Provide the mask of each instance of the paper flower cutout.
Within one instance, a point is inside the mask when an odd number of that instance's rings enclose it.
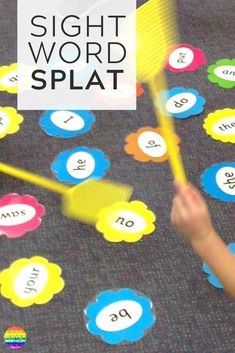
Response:
[[[32,80],[32,67],[21,64],[14,63],[9,66],[4,66],[0,67],[0,91],[6,91],[9,93],[14,94],[19,92],[19,76],[22,77],[21,84],[21,90],[30,88],[33,81]]]
[[[18,64],[14,63],[9,66],[4,66],[0,67],[0,91],[6,91],[10,93],[17,93],[18,89],[18,74],[17,70],[18,68]]]
[[[126,144],[124,148],[127,153],[131,155],[137,160],[143,162],[148,162],[150,161],[158,163],[166,161],[168,158],[168,151],[166,142],[164,138],[164,128],[158,128],[144,127],[137,130],[137,132],[129,134],[126,139]],[[180,140],[176,134],[173,134],[172,138],[174,138],[176,147],[175,153],[179,153],[179,146]]]
[[[0,107],[0,139],[4,138],[7,135],[16,133],[20,128],[19,124],[20,125],[23,121],[24,119],[22,115],[18,114],[15,108],[9,107]]]
[[[38,203],[37,199],[31,196],[27,195],[21,196],[17,194],[9,194],[0,199],[0,235],[5,235],[9,238],[17,238],[21,237],[26,233],[30,231],[34,230],[40,226],[41,222],[41,217],[45,215],[45,210],[43,206]]]
[[[156,100],[156,104],[159,105],[160,109],[162,113],[167,115],[171,115],[176,118],[182,119],[187,118],[191,116],[200,114],[203,111],[206,100],[200,94],[196,89],[189,89],[182,87],[174,87],[167,91],[163,91],[159,93]],[[162,99],[166,102],[165,106],[161,106]]]
[[[201,177],[201,182],[203,187],[205,191],[215,198],[225,202],[235,202],[235,162],[225,162],[219,163],[214,165],[207,169]]]
[[[216,64],[210,65],[208,68],[208,78],[212,83],[216,83],[217,84],[221,87],[227,89],[235,87],[235,59],[229,60],[231,59],[221,59],[216,62]]]
[[[1,295],[8,299],[10,299],[13,304],[20,307],[27,307],[36,304],[44,304],[50,301],[54,295],[60,292],[64,286],[64,280],[60,277],[61,273],[61,268],[55,264],[49,263],[47,259],[39,256],[35,256],[29,259],[23,258],[13,262],[9,268],[2,271],[0,274]]]
[[[79,184],[86,180],[93,178],[98,179],[102,178],[105,174],[110,165],[110,163],[105,157],[104,153],[100,150],[92,150],[85,147],[78,147],[71,150],[59,153],[56,159],[52,164],[51,168],[56,177],[61,181],[70,183],[75,184]]]
[[[218,110],[212,113],[210,113],[204,121],[204,125],[203,126],[206,131],[208,135],[210,135],[213,139],[222,141],[223,142],[228,142],[235,143],[235,109],[231,109],[227,108],[223,110]]]
[[[40,120],[39,124],[48,135],[51,136],[66,138],[70,138],[74,137],[78,135],[84,134],[90,130],[93,123],[94,123],[95,119],[94,115],[87,111],[77,111],[71,110],[73,111],[48,111],[44,114]]]
[[[175,73],[179,73],[187,71],[191,72],[196,70],[201,66],[205,65],[206,63],[206,59],[201,49],[197,48],[195,48],[192,46],[188,44],[183,43],[173,47],[167,62],[166,68],[170,71]]]
[[[142,202],[138,201],[133,201],[131,202],[119,202],[115,203],[110,207],[105,208],[99,212],[98,217],[98,222],[96,223],[96,227],[99,232],[103,233],[105,239],[111,242],[118,242],[122,241],[131,242],[136,242],[142,239],[143,235],[149,235],[154,231],[155,227],[154,223],[156,219],[155,215],[152,211],[148,210],[147,206]]]
[[[141,84],[139,83],[138,82],[136,86],[137,92],[136,93],[137,97],[139,97],[143,95],[144,94],[144,90]]]
[[[210,268],[205,262],[202,267],[203,271],[207,274],[208,274],[208,278],[207,278],[210,284],[217,288],[223,288],[222,284],[221,283],[217,278],[213,272]],[[230,251],[235,255],[235,243],[231,243],[227,246]]]
[[[156,319],[152,312],[152,303],[149,298],[139,295],[131,289],[123,288],[115,292],[110,290],[102,292],[97,296],[96,301],[88,305],[85,311],[85,313],[88,319],[87,328],[92,335],[99,336],[108,344],[119,344],[123,342],[135,342],[143,338],[145,331],[151,328],[154,324]]]

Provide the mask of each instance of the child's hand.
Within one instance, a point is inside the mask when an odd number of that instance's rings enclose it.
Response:
[[[202,261],[205,261],[220,281],[227,292],[235,299],[235,257],[229,250],[219,235],[214,231],[211,221],[208,209],[205,201],[198,191],[191,185],[184,187],[175,181],[176,195],[173,202],[171,217],[171,221],[174,227],[188,239],[196,253],[201,257]]]
[[[204,240],[214,231],[208,209],[205,201],[196,188],[189,184],[189,185],[185,187],[181,186],[178,182],[174,182],[176,192],[176,196],[174,197],[171,215],[171,222],[174,228],[185,236],[191,242],[197,241]]]

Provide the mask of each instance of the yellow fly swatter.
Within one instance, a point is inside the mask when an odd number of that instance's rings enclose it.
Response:
[[[84,223],[91,224],[96,224],[97,220],[97,215],[101,209],[110,206],[114,203],[120,201],[129,201],[130,198],[133,192],[133,188],[128,185],[111,181],[105,179],[99,180],[89,180],[73,187],[68,186],[58,182],[11,166],[4,163],[0,162],[0,172],[7,174],[58,193],[62,195],[63,213],[67,216],[74,219],[79,220]]]
[[[173,0],[150,0],[137,9],[136,17],[137,25],[137,77],[140,82],[144,82],[148,84],[151,94],[154,103],[158,92],[167,90],[167,85],[165,77],[164,68],[165,61],[168,54],[169,47],[177,43],[178,39],[178,34],[175,16],[175,10]],[[162,114],[161,107],[165,105],[167,99],[162,96],[160,101],[157,106],[154,104],[155,113],[161,127],[165,128],[165,137],[168,148],[169,161],[174,178],[178,180],[183,186],[187,183],[183,165],[180,153],[176,153],[176,147],[173,136],[174,130],[173,118]]]

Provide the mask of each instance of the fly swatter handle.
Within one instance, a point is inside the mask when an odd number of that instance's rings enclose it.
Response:
[[[67,191],[69,187],[63,184],[56,181],[51,180],[51,179],[39,176],[30,172],[19,169],[1,162],[0,163],[0,172],[13,176],[17,178],[25,181],[42,187],[48,189],[57,193],[62,194]]]
[[[169,162],[174,178],[180,182],[183,186],[187,185],[187,181],[185,172],[180,152],[177,152],[177,148],[174,137],[175,132],[173,118],[163,114],[159,105],[164,106],[166,103],[166,99],[163,95],[157,107],[155,103],[156,98],[156,94],[161,91],[165,91],[166,93],[167,87],[167,83],[166,83],[164,71],[161,71],[157,77],[157,83],[154,78],[149,82],[149,86],[153,101],[155,113],[160,126],[164,129],[165,133],[164,134],[168,150],[168,154]]]

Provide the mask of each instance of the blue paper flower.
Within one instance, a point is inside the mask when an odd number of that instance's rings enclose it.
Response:
[[[182,87],[174,87],[167,91],[163,91],[158,94],[156,101],[156,105],[159,105],[161,111],[164,114],[172,116],[176,118],[183,119],[187,118],[191,116],[200,114],[203,111],[206,100],[200,94],[196,89],[189,89]],[[161,104],[162,101],[166,101],[166,103],[163,107]]]
[[[202,267],[203,271],[207,274],[208,274],[208,280],[214,287],[219,288],[223,288],[222,284],[221,283],[214,274],[210,268],[205,262]],[[231,243],[227,246],[230,251],[235,255],[235,243]]]
[[[74,110],[67,110],[63,111],[48,111],[44,113],[39,122],[40,125],[45,132],[50,136],[60,137],[65,138],[70,138],[74,137],[78,135],[84,134],[90,130],[93,123],[94,123],[95,119],[94,115],[88,111],[82,110],[78,111]]]
[[[147,298],[142,296],[138,296],[133,290],[126,288],[114,292],[109,290],[101,293],[97,296],[96,301],[88,305],[85,311],[85,313],[88,319],[87,328],[90,333],[96,336],[100,336],[107,344],[119,344],[125,341],[130,342],[134,342],[139,340],[143,337],[146,330],[153,326],[155,321],[155,317],[152,312],[152,302]]]
[[[201,183],[205,191],[215,198],[225,202],[235,202],[235,162],[225,162],[216,164],[207,169],[201,177]]]
[[[51,168],[56,177],[61,181],[70,183],[75,184],[79,184],[87,180],[92,178],[99,179],[103,177],[106,171],[110,166],[110,162],[106,159],[104,154],[102,151],[89,149],[86,147],[78,147],[71,150],[59,153],[55,161],[52,163]]]

